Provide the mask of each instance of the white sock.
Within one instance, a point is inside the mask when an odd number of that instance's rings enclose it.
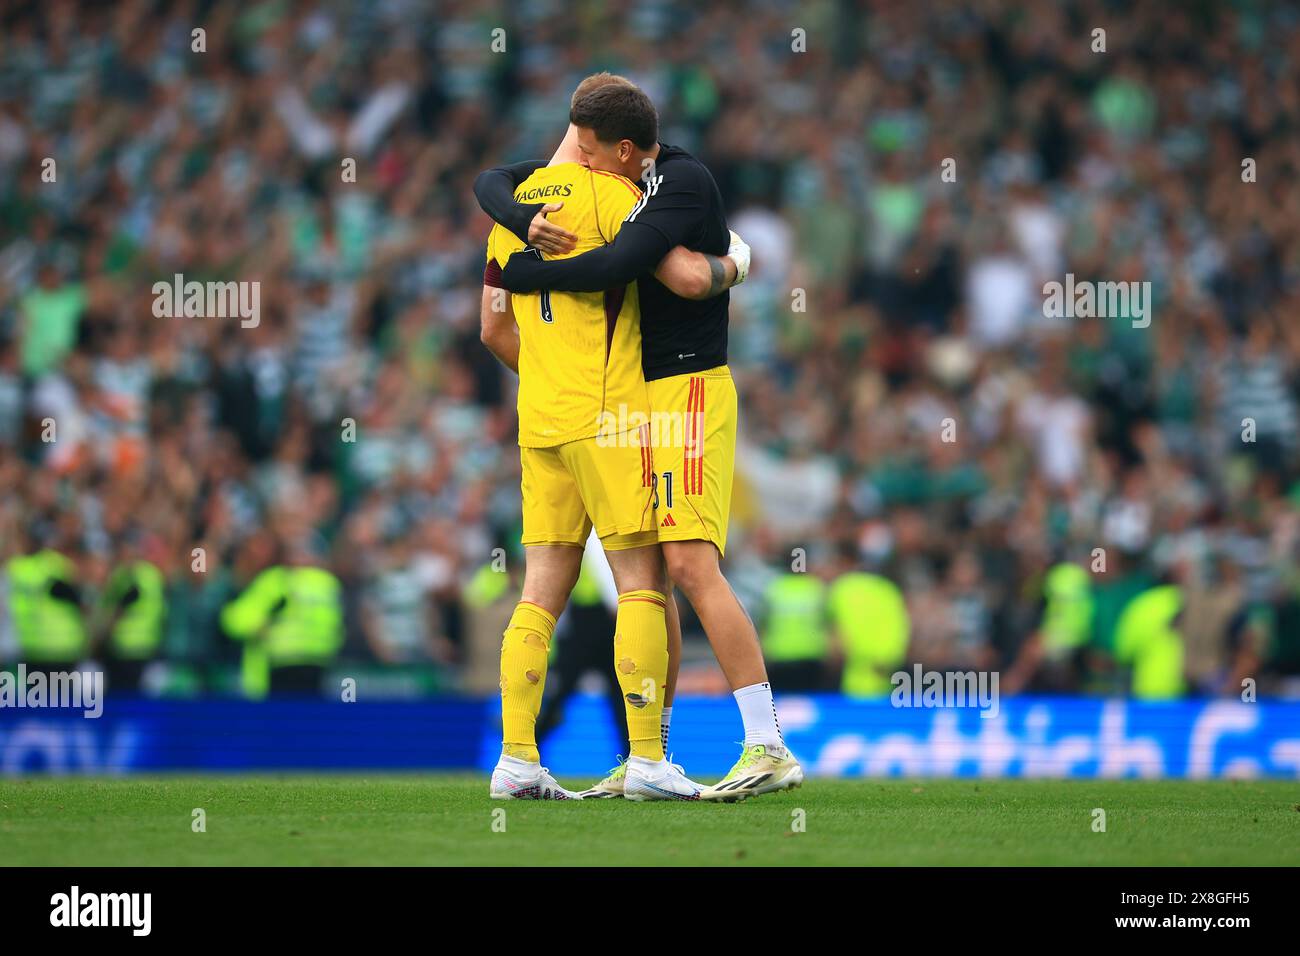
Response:
[[[534,763],[503,754],[499,758],[498,767],[516,775],[524,775],[531,776],[536,774],[540,769],[540,762]]]
[[[661,722],[661,744],[666,755],[668,752],[668,744],[672,710],[671,706],[666,706],[662,709]]]
[[[668,768],[668,763],[666,758],[656,761],[648,758],[632,756],[628,758],[628,763],[645,772],[653,772],[657,775]]]
[[[760,744],[770,747],[785,747],[778,723],[770,683],[763,682],[750,685],[736,690],[733,695],[740,709],[745,732],[745,746]]]

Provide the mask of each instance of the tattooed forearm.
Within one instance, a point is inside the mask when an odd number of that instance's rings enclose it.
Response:
[[[722,258],[706,254],[705,257],[709,264],[711,280],[707,298],[718,295],[729,287],[726,267]]]
[[[683,298],[699,301],[720,295],[734,284],[736,276],[736,264],[731,258],[715,256],[678,246],[671,250],[661,261],[654,274],[659,281],[675,294]],[[587,256],[594,255],[604,250],[597,250]],[[620,233],[620,241],[628,233]],[[604,274],[608,278],[608,270]]]

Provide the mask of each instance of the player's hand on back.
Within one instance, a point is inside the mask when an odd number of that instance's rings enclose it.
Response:
[[[548,220],[547,215],[562,208],[563,203],[548,203],[533,218],[528,231],[528,243],[547,255],[561,255],[572,251],[576,246],[578,237]]]

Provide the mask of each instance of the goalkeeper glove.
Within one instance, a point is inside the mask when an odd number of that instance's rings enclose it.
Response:
[[[736,277],[732,285],[737,286],[744,282],[750,267],[751,249],[736,232],[730,230],[730,244],[725,257],[731,259],[736,267]]]

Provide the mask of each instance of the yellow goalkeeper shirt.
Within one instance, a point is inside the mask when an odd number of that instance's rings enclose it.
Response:
[[[617,436],[648,421],[648,399],[642,368],[640,318],[635,283],[623,288],[590,293],[541,291],[511,295],[520,337],[518,412],[520,447],[551,447],[598,435]],[[642,193],[630,180],[616,174],[590,169],[575,162],[539,168],[514,191],[516,202],[563,202],[563,208],[548,215],[549,219],[579,237],[575,249],[565,259],[612,242]],[[488,237],[487,260],[503,269],[510,255],[525,248],[524,242],[498,224]]]

